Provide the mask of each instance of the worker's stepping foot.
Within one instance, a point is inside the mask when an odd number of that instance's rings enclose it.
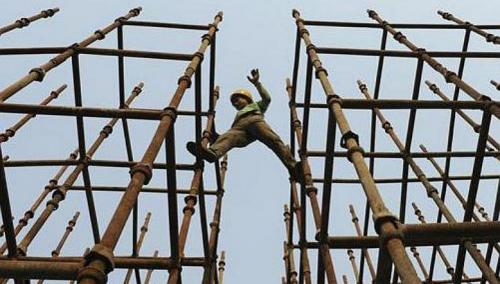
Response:
[[[186,144],[186,146],[187,150],[193,155],[197,157],[199,157],[207,161],[208,162],[212,163],[218,160],[216,155],[211,151],[200,145],[197,145],[195,142],[191,141]]]

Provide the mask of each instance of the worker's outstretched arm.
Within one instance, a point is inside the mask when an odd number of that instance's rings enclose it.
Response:
[[[258,69],[254,69],[252,70],[251,71],[251,76],[247,76],[248,80],[255,86],[258,92],[262,99],[262,100],[258,102],[259,106],[264,113],[267,109],[271,101],[271,99],[270,95],[259,80],[260,76],[259,71]]]

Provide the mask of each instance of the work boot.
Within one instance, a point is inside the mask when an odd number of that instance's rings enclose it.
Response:
[[[210,163],[212,163],[218,160],[217,156],[213,152],[213,151],[196,143],[192,141],[191,141],[186,144],[186,146],[187,150],[193,155],[197,157],[199,157],[206,161]]]

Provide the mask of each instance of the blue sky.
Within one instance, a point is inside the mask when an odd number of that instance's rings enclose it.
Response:
[[[260,68],[262,82],[272,95],[272,103],[266,117],[275,130],[289,143],[289,119],[284,79],[291,76],[295,35],[295,24],[291,16],[292,7],[299,9],[304,19],[373,22],[366,14],[366,9],[375,9],[387,22],[405,22],[446,23],[436,14],[437,10],[449,11],[458,17],[476,23],[497,23],[500,3],[493,1],[354,1],[350,2],[318,0],[308,1],[220,1],[78,1],[19,1],[4,4],[0,19],[1,26],[53,6],[62,10],[52,18],[39,21],[22,30],[16,30],[0,38],[0,47],[65,46],[81,40],[138,5],[144,8],[137,20],[202,24],[209,24],[218,11],[225,12],[218,35],[216,83],[222,88],[217,111],[217,127],[220,132],[230,127],[235,112],[229,103],[230,91],[243,87],[253,90],[245,75],[253,68]],[[283,206],[289,199],[288,180],[286,172],[277,158],[261,144],[256,143],[230,153],[223,204],[219,250],[226,250],[226,283],[277,283],[283,274],[282,243],[284,239]],[[64,159],[77,145],[74,119],[38,116],[1,149],[14,160],[31,159]],[[126,59],[126,91],[142,80],[145,84],[144,93],[132,106],[147,108],[164,108],[168,103],[186,63],[149,60]],[[61,255],[79,255],[92,243],[88,213],[83,192],[70,192],[59,210],[55,212],[28,252],[33,255],[49,255],[76,209],[82,211],[81,218]],[[116,107],[118,101],[116,59],[85,55],[81,57],[84,106]],[[125,49],[193,53],[199,45],[201,32],[163,30],[125,27]],[[343,97],[360,98],[355,80],[363,79],[372,91],[377,59],[340,56],[321,56],[337,94]],[[27,168],[7,168],[9,191],[14,216],[21,216],[54,173],[55,166],[41,169]],[[152,221],[140,255],[149,256],[158,248],[162,256],[168,256],[167,198],[143,193],[139,201],[141,222],[147,211],[152,212]],[[347,205],[354,204],[362,220],[365,200],[360,186],[334,186],[330,232],[337,235],[354,235]],[[49,73],[43,84],[34,83],[8,101],[14,103],[36,103],[61,84],[66,83],[70,86],[54,105],[74,105],[71,78],[71,65],[69,61]],[[378,49],[380,31],[311,28],[311,38],[317,46],[352,47]],[[418,111],[413,150],[422,142],[431,150],[444,152],[446,145],[446,130],[449,115],[447,111]],[[387,59],[382,98],[409,98],[416,62],[412,59]],[[463,31],[406,31],[410,39],[429,50],[461,50]],[[484,93],[498,99],[498,93],[487,83],[491,79],[498,80],[499,60],[469,60],[464,78]],[[49,56],[5,56],[0,58],[3,70],[0,82],[2,88],[24,75],[28,70],[47,61]],[[156,127],[156,122],[130,121],[135,160],[140,159]],[[117,127],[96,154],[95,159],[126,159],[121,127]],[[95,185],[126,185],[128,181],[127,169],[98,168],[90,171]],[[105,229],[121,193],[95,193],[101,232]],[[177,133],[177,160],[183,164],[194,161],[182,145],[193,138],[193,120],[178,120]],[[324,148],[326,128],[325,112],[319,112],[312,115],[309,148],[315,151]],[[353,130],[360,134],[361,145],[368,149],[369,112],[345,111]],[[416,201],[425,211],[429,220],[435,219],[435,206],[428,200],[421,184],[415,184],[410,187],[409,201]],[[201,255],[201,242],[197,209],[189,234],[185,255],[194,256]],[[455,144],[461,150],[475,150],[476,135],[461,121]],[[401,160],[386,160],[377,166],[376,177],[401,177]],[[399,186],[380,186],[388,207],[396,214],[399,210]],[[407,112],[384,111],[403,140],[406,132]],[[333,252],[338,279],[344,274],[353,279],[345,250]],[[488,212],[492,212],[495,182],[481,183],[480,198]],[[94,140],[107,119],[85,119],[87,146]],[[337,159],[333,176],[354,177],[355,173],[348,161]],[[485,43],[483,38],[473,34],[471,41],[471,51],[498,51],[498,47]],[[130,254],[130,223],[115,250],[116,255]],[[183,275],[185,283],[197,283],[202,274],[200,269],[186,268]],[[426,66],[423,78],[436,81],[448,94],[452,88]],[[379,150],[396,151],[395,146],[378,127]],[[473,159],[465,159],[463,163],[455,163],[451,171],[456,174],[469,174]],[[0,127],[5,130],[20,116],[0,114]],[[116,48],[115,32],[94,47]],[[165,173],[157,170],[150,186],[165,186]],[[313,87],[313,102],[323,102],[325,97],[316,81]],[[498,173],[498,161],[485,161],[485,173]],[[179,187],[188,188],[191,173],[179,173]],[[314,158],[311,162],[315,176],[322,175],[321,159]],[[186,94],[180,109],[189,109],[193,104],[191,89]],[[425,159],[417,162],[431,176],[438,175]],[[460,220],[463,213],[455,200],[450,198],[449,205]],[[120,282],[124,276],[123,271],[115,270],[110,277],[110,283]],[[157,271],[153,275],[155,284],[166,279],[166,273]],[[494,119],[490,134],[498,136],[500,124]],[[452,69],[458,67],[458,60],[440,60]],[[436,99],[426,88],[422,87],[421,98]],[[390,38],[387,49],[405,49]],[[207,175],[207,188],[214,188],[213,176]],[[202,83],[207,84],[208,70],[205,63]],[[407,223],[418,222],[408,210]],[[478,271],[469,264],[467,272],[473,275]],[[460,182],[460,186],[465,193],[468,182]],[[160,152],[157,161],[164,161],[164,153]],[[443,268],[439,270],[439,278],[446,276]],[[208,203],[210,220],[213,203]],[[478,113],[470,112],[475,119],[480,120]],[[302,67],[301,79],[306,78]],[[451,249],[447,252],[452,256],[455,252]],[[309,239],[315,235],[311,229]],[[179,198],[179,208],[184,202]]]

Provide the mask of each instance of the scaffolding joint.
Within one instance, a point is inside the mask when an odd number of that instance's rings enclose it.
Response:
[[[318,190],[315,186],[311,185],[306,185],[305,188],[307,195],[309,196],[314,193],[316,195],[318,191]]]
[[[121,16],[117,18],[113,21],[121,24],[127,20],[125,17]]]
[[[500,40],[500,37],[490,33],[489,32],[486,36],[486,42],[497,42],[495,41]]]
[[[36,81],[42,82],[44,78],[46,73],[45,70],[39,67],[35,68],[34,68],[29,71],[30,75],[31,73],[35,73],[37,74]]]
[[[378,16],[378,14],[373,10],[368,9],[367,12],[370,18],[372,18],[376,16]]]
[[[105,273],[98,269],[94,267],[90,266],[86,266],[81,269],[80,269],[78,273],[77,280],[79,282],[83,279],[93,279],[95,283],[107,283],[107,276]]]
[[[53,9],[49,9],[41,11],[42,16],[45,18],[52,17],[55,13],[59,11],[59,8],[55,8]]]
[[[359,136],[355,133],[352,131],[350,130],[348,131],[342,135],[340,142],[340,146],[345,149],[348,149],[347,142],[350,139],[354,139],[359,146]]]
[[[177,83],[178,83],[179,86],[184,80],[187,84],[187,87],[185,88],[190,88],[192,84],[192,82],[190,76],[187,75],[185,74],[183,75],[179,78]]]
[[[140,13],[142,9],[142,7],[137,7],[132,9],[128,12],[131,13],[134,15],[132,16],[138,16]]]
[[[15,21],[17,22],[15,23],[19,24],[19,28],[22,28],[28,26],[30,24],[30,20],[27,18],[21,18]]]
[[[444,75],[445,77],[445,81],[448,83],[452,83],[452,78],[457,76],[456,73],[448,70],[446,70]]]
[[[322,72],[326,75],[324,76],[328,76],[328,72],[327,71],[324,67],[320,66],[316,68],[315,74],[315,78],[318,79],[320,78],[320,73]]]
[[[396,228],[399,228],[400,223],[397,217],[392,214],[391,214],[387,209],[383,211],[378,213],[373,214],[372,218],[373,218],[376,233],[377,232],[380,236],[382,233],[381,226],[385,223],[389,222],[393,223]]]
[[[153,174],[152,171],[152,166],[148,163],[137,163],[137,164],[132,167],[132,168],[129,172],[131,176],[132,179],[136,172],[138,172],[142,173],[144,176],[144,184],[147,185],[151,179]]]
[[[100,133],[104,135],[105,138],[106,136],[106,138],[112,133],[113,129],[113,127],[112,126],[108,124],[109,125],[105,125],[102,129]]]
[[[208,45],[211,45],[212,41],[212,36],[210,34],[206,33],[207,34],[202,35],[202,41],[205,40],[209,41],[208,42]]]
[[[160,116],[161,120],[164,116],[167,116],[171,118],[171,120],[175,122],[175,121],[177,117],[177,109],[173,107],[167,107],[163,109],[163,111]]]
[[[216,32],[219,31],[218,27],[216,27],[218,26],[212,23],[211,23],[207,25],[209,26],[208,27],[209,29],[214,28]]]
[[[194,194],[189,194],[184,197],[184,200],[187,205],[188,203],[189,205],[190,201],[192,202],[192,206],[195,206],[197,202],[197,196]]]
[[[94,33],[94,35],[98,38],[96,39],[100,40],[104,39],[106,35],[105,34],[102,30],[98,29],[100,30],[96,30]]]
[[[402,43],[406,38],[406,36],[402,34],[403,33],[399,31],[397,32],[393,35],[394,39],[400,43]]]

